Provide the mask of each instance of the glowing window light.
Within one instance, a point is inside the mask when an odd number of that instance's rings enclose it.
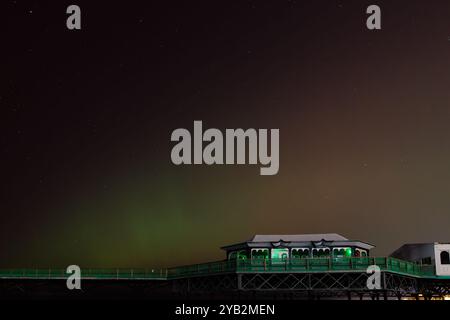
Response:
[[[350,248],[346,248],[345,252],[345,256],[347,257],[351,257],[352,255],[352,249]]]

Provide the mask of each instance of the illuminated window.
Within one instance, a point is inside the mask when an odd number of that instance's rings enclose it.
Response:
[[[353,253],[353,252],[352,248],[348,247],[344,248],[337,248],[333,249],[333,255],[336,257],[351,257]]]
[[[351,257],[352,255],[352,249],[350,248],[346,248],[345,251],[345,256],[347,257]]]
[[[244,261],[248,259],[248,256],[246,251],[245,250],[241,250],[243,251],[239,251],[237,254],[237,258],[240,260],[243,260]]]
[[[271,259],[275,261],[279,260],[280,261],[286,260],[288,256],[288,252],[289,253],[287,248],[276,248],[271,250]]]

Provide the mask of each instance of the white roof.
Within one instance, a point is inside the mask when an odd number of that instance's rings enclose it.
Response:
[[[334,233],[327,233],[323,234],[309,234],[287,235],[256,235],[249,241],[254,242],[276,242],[280,241],[291,242],[308,242],[312,241],[314,242],[323,240],[328,241],[347,241],[348,239],[338,234]]]

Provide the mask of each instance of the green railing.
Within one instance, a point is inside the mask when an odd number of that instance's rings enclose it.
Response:
[[[237,271],[240,272],[326,272],[343,272],[352,271],[365,272],[370,265],[377,265],[383,271],[388,271],[416,276],[434,276],[434,266],[425,267],[418,264],[389,257],[365,257],[357,258],[353,257],[351,258],[309,258],[285,260],[242,260],[237,262]]]
[[[81,268],[82,279],[126,280],[163,280],[208,275],[230,273],[257,273],[292,272],[296,273],[323,272],[365,272],[370,265],[377,265],[381,270],[419,277],[435,277],[434,266],[423,266],[418,264],[389,257],[354,257],[350,258],[303,258],[287,260],[265,260],[261,259],[247,260],[232,260],[190,265],[164,269],[95,269]],[[68,275],[64,269],[0,269],[0,278],[17,279],[67,279]]]
[[[81,268],[81,275],[83,279],[110,279],[108,280],[119,279],[123,280],[130,279],[167,279],[167,269],[95,269]],[[12,279],[16,278],[27,279],[67,279],[68,275],[65,269],[0,269],[0,278],[5,278]]]
[[[222,261],[207,263],[184,266],[171,268],[167,269],[167,278],[176,278],[187,277],[197,275],[224,274],[222,273],[232,273],[237,271],[237,261],[229,260],[227,261]]]

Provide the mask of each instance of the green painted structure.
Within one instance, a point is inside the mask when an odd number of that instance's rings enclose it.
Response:
[[[259,261],[243,260],[230,260],[161,269],[81,269],[82,279],[105,280],[165,280],[230,273],[312,273],[335,272],[365,272],[370,265],[377,265],[383,271],[419,278],[450,279],[450,276],[436,276],[433,266],[406,261],[390,257],[354,257],[350,258],[304,258],[292,260],[283,259],[279,260],[270,259]],[[66,269],[0,269],[0,279],[67,279]]]
[[[381,271],[414,278],[433,279],[450,279],[450,275],[436,275],[436,260],[426,259],[430,263],[423,263],[424,259],[417,259],[425,254],[411,255],[410,250],[401,257],[411,257],[411,259],[402,259],[398,258],[403,249],[397,250],[394,256],[386,257],[370,257],[370,250],[375,246],[361,241],[349,240],[337,234],[279,235],[256,235],[252,239],[235,244],[222,247],[226,252],[227,259],[221,261],[160,269],[97,269],[81,268],[81,278],[92,280],[168,280],[229,274],[302,274],[325,273],[366,273],[367,267],[377,265]],[[69,275],[65,269],[0,269],[0,279],[67,279]]]

